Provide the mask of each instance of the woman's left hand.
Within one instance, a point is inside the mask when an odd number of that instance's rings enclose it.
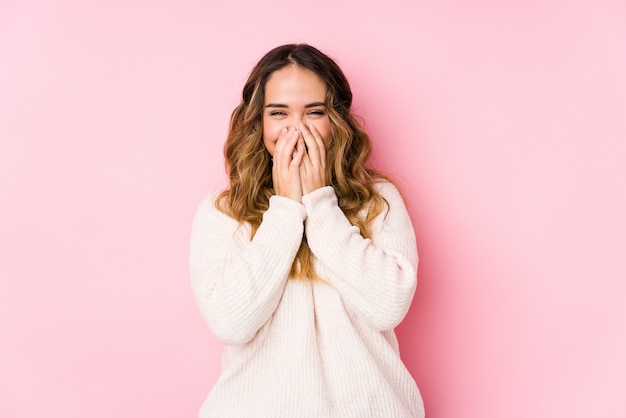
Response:
[[[308,150],[303,157],[300,167],[300,176],[303,195],[307,194],[327,185],[328,183],[326,168],[326,159],[325,146],[320,134],[317,130],[314,125],[305,126],[304,124],[300,124],[299,129]]]

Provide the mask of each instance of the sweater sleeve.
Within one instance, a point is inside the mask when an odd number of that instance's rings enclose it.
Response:
[[[333,188],[329,186],[321,188],[306,195],[302,199],[307,211],[305,226],[307,241],[312,251],[327,273],[330,284],[334,286],[347,306],[373,328],[379,331],[393,329],[402,321],[410,306],[414,293],[417,279],[416,274],[418,261],[415,236],[407,210],[397,189],[388,181],[376,186],[389,205],[388,211],[384,210],[372,223],[372,239],[363,238],[358,227],[351,224],[339,206],[337,198]]]
[[[278,305],[295,256],[302,240],[306,212],[301,204],[284,197],[274,196],[270,198],[270,204],[253,239],[249,240],[249,228],[221,212],[214,205],[214,196],[209,196],[201,202],[193,221],[190,246],[190,273],[193,292],[202,315],[207,324],[216,337],[227,344],[243,344],[250,341],[271,316]]]

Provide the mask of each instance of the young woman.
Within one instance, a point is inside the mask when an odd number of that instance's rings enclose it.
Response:
[[[368,136],[351,113],[352,94],[347,79],[334,61],[316,49],[304,44],[275,47],[257,63],[244,87],[242,101],[232,115],[224,154],[231,187],[202,201],[193,222],[190,259],[192,287],[202,315],[215,336],[226,344],[222,360],[222,374],[200,410],[200,417],[424,417],[423,403],[417,386],[400,359],[394,328],[402,321],[409,307],[416,287],[417,253],[413,229],[401,196],[389,180],[366,165],[371,148]]]

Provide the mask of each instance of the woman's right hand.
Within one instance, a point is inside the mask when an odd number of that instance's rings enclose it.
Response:
[[[273,163],[272,172],[274,191],[276,195],[286,197],[301,203],[302,193],[302,188],[300,178],[300,167],[305,151],[304,140],[301,133],[295,128],[291,127],[283,129],[277,141],[273,157]]]

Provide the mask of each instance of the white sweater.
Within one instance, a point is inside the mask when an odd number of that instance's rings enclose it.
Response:
[[[376,186],[390,206],[373,222],[372,239],[364,239],[356,226],[351,225],[339,207],[334,189],[328,186],[303,196],[302,204],[284,197],[273,196],[258,231],[250,241],[250,226],[240,224],[214,207],[214,193],[203,200],[197,211],[192,228],[190,263],[192,287],[202,315],[215,336],[226,344],[222,359],[222,373],[200,410],[200,418],[217,417],[289,417],[350,417],[424,417],[424,408],[418,388],[400,358],[394,329],[404,317],[410,305],[416,286],[417,253],[414,232],[401,196],[392,184],[384,182]],[[326,281],[287,278],[301,241],[304,230],[315,259],[315,271]]]

